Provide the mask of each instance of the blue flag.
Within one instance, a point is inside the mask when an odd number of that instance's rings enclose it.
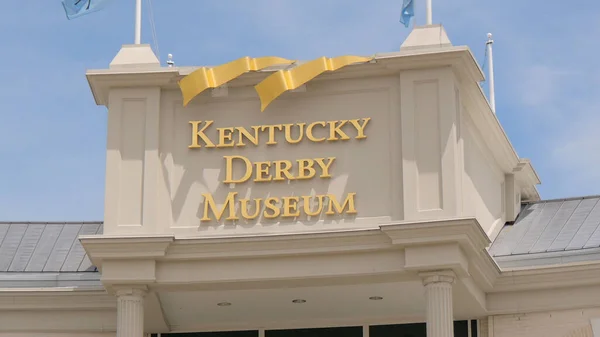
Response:
[[[403,0],[402,11],[400,22],[404,24],[406,28],[407,27],[409,26],[409,23],[411,19],[414,15],[414,5],[413,0]]]
[[[70,20],[103,9],[109,0],[63,0],[62,3],[64,9],[67,17]]]

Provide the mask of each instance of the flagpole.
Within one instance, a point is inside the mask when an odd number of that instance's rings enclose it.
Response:
[[[494,76],[494,71],[493,62],[492,47],[493,41],[491,32],[487,34],[488,39],[486,43],[488,60],[488,65],[489,69],[488,70],[489,74],[488,78],[489,94],[489,100],[491,108],[494,113],[496,112],[495,103],[495,99]]]
[[[432,0],[426,0],[426,25],[431,25],[432,23]]]
[[[415,21],[417,21],[415,16],[414,15],[412,19],[413,23],[413,29],[417,26],[417,22]],[[416,13],[416,10],[417,6],[415,1],[413,1],[413,13]]]
[[[141,44],[141,30],[142,10],[142,0],[136,0],[135,15],[135,44]]]

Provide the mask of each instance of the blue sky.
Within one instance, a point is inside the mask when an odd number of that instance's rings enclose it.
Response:
[[[106,68],[122,44],[133,43],[134,0],[116,0],[105,10],[71,21],[66,19],[59,0],[38,1],[27,11],[18,1],[6,1],[0,15],[1,44],[0,65],[0,221],[64,221],[99,220],[103,219],[106,124],[106,108],[95,106],[84,74],[87,69]],[[519,155],[531,159],[542,180],[539,190],[544,199],[600,194],[600,71],[596,60],[600,47],[596,41],[600,33],[600,2],[584,0],[562,12],[564,1],[553,0],[503,1],[458,0],[453,1],[434,0],[433,23],[443,23],[454,45],[468,45],[482,64],[487,32],[494,33],[494,58],[496,77],[497,115]],[[276,55],[293,59],[302,59],[349,54],[367,55],[397,50],[409,32],[398,21],[402,0],[343,1],[339,0],[152,0],[161,60],[171,52],[177,65],[216,65],[244,56]],[[152,43],[147,4],[145,0],[143,42]],[[417,23],[424,23],[423,0],[417,0]]]

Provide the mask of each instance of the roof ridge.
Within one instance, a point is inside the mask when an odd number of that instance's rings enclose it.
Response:
[[[575,197],[562,198],[548,199],[541,200],[537,201],[533,201],[523,202],[522,204],[526,205],[530,205],[543,203],[552,202],[564,201],[581,200],[596,198],[600,198],[600,194],[596,194],[598,195],[590,195]]]
[[[527,257],[531,259],[535,259],[540,256],[557,255],[564,255],[564,253],[568,253],[572,255],[584,255],[590,253],[600,253],[600,247],[588,247],[586,248],[572,249],[566,250],[562,250],[546,251],[530,253],[521,253],[505,255],[494,255],[493,258],[504,258],[513,257],[518,258],[523,257]]]

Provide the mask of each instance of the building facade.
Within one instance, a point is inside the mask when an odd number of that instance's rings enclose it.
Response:
[[[453,46],[441,25],[416,27],[398,51],[369,57],[348,56],[299,62],[275,58],[245,58],[218,67],[162,67],[148,45],[124,45],[107,69],[88,71],[87,76],[97,104],[108,107],[108,123],[104,222],[92,223],[0,223],[0,336],[166,336],[281,337],[296,336],[417,337],[600,336],[600,196],[541,201],[536,187],[540,182],[530,162],[518,156],[478,84],[485,78],[468,47]]]

